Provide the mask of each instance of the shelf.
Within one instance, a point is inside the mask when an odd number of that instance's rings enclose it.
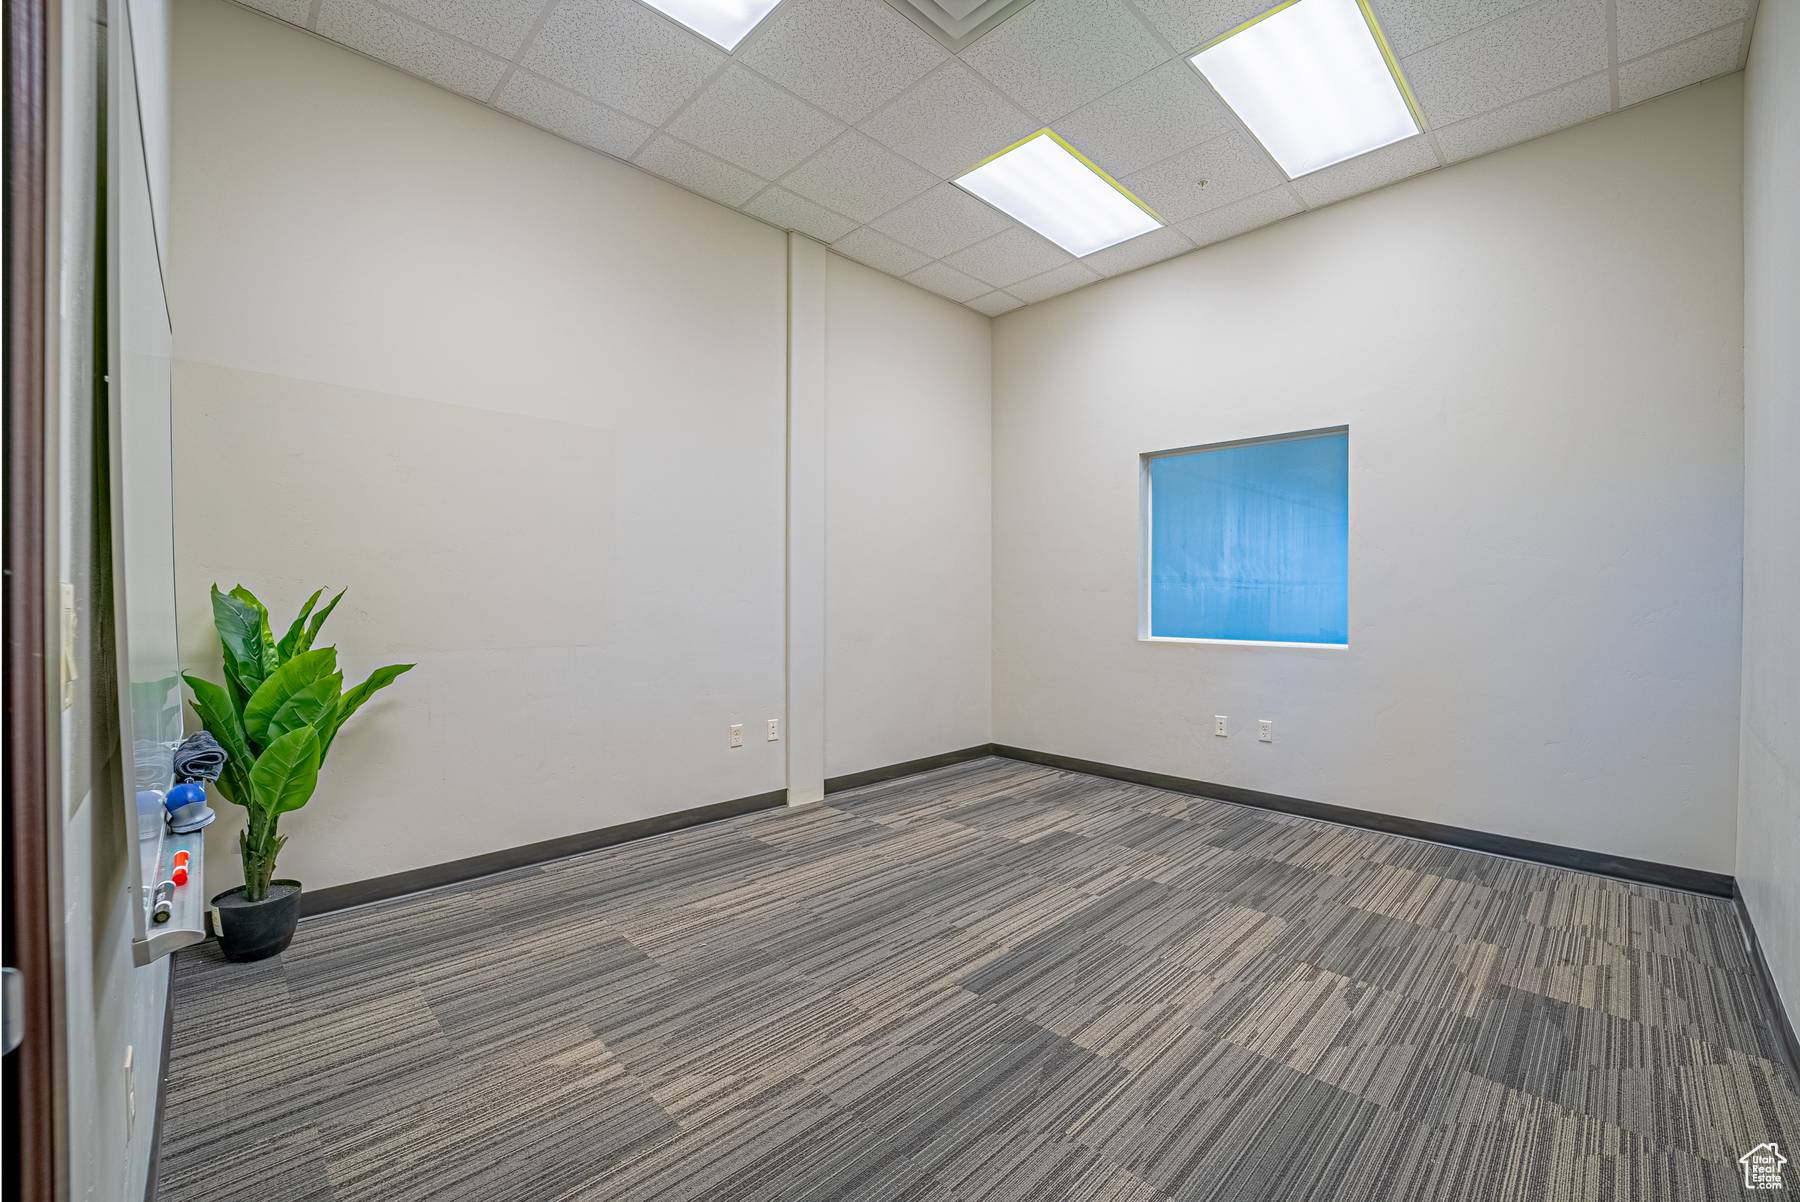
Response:
[[[155,882],[167,881],[172,878],[174,856],[185,849],[189,854],[187,883],[173,889],[172,912],[167,922],[157,924],[146,919],[146,936],[132,942],[133,960],[140,966],[148,964],[181,948],[200,943],[206,938],[207,899],[204,871],[204,830],[186,834],[165,833],[161,840]]]

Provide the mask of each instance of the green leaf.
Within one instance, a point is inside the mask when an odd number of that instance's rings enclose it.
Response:
[[[254,745],[266,747],[284,731],[271,730],[271,721],[297,694],[336,673],[336,648],[328,647],[299,653],[279,667],[255,690],[244,707],[244,731]],[[342,682],[339,674],[337,684],[329,694],[334,703]],[[312,725],[305,721],[293,725]]]
[[[276,644],[271,631],[266,607],[254,594],[240,584],[233,587],[230,595],[253,610],[257,617],[257,645],[259,661],[262,668],[259,679],[265,678],[279,666],[280,661],[277,655]]]
[[[310,649],[315,641],[323,625],[345,593],[346,589],[333,596],[327,604],[314,615],[304,634],[294,648],[296,654]]]
[[[263,618],[258,609],[237,596],[238,589],[229,594],[220,591],[215,583],[211,595],[215,627],[220,637],[228,678],[248,696],[264,679],[261,638]]]
[[[316,788],[321,749],[318,733],[310,727],[303,727],[284,734],[265,749],[250,772],[250,782],[260,806],[275,814],[297,809],[305,805]]]
[[[336,725],[342,685],[342,674],[335,672],[292,694],[268,720],[268,737],[271,741],[295,729],[310,727],[321,732],[321,738]]]
[[[227,755],[227,761],[218,782],[226,799],[247,807],[252,799],[249,776],[253,762],[238,715],[225,689],[210,681],[185,673],[183,677],[193,694],[192,705],[204,728],[216,739]]]
[[[324,736],[320,759],[328,752],[338,730],[353,714],[377,692],[417,665],[414,664],[387,665],[374,670],[366,680],[344,693],[339,703],[335,722]]]
[[[324,591],[323,588],[315,591],[307,601],[276,647],[278,661],[285,662],[299,651],[307,649],[299,646],[300,641],[306,629],[306,621]]]

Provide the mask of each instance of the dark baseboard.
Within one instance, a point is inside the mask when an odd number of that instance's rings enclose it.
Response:
[[[1778,987],[1765,957],[1758,933],[1741,891],[1734,885],[1732,896],[1751,962],[1758,978],[1787,1054],[1789,1070],[1796,1085],[1800,1085],[1800,1038],[1785,1007]]]
[[[828,778],[824,782],[824,790],[828,794],[844,791],[937,769],[995,754],[993,744],[982,744],[958,750]]]
[[[463,882],[509,870],[527,867],[621,843],[784,805],[787,791],[782,789],[491,852],[473,857],[305,892],[300,906],[303,918]]]
[[[1189,779],[1004,745],[993,746],[995,755],[1259,808],[1420,839],[1643,883],[1727,898],[1732,896],[1735,882],[1731,875],[1558,845],[1215,783]]]
[[[144,1198],[144,1202],[156,1202],[158,1192],[161,1144],[166,1108],[167,1083],[170,1073],[173,1040],[174,964],[172,960],[169,966],[164,1004],[164,1017],[152,1129]]]

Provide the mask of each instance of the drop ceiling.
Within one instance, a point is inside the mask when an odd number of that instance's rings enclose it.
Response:
[[[762,220],[828,243],[839,253],[993,316],[1390,183],[1576,124],[1743,66],[1755,0],[1369,0],[1423,111],[1425,132],[1291,182],[1185,59],[1201,45],[1272,6],[1275,0],[784,0],[730,54],[635,0],[244,0],[258,9]],[[998,150],[1047,125],[1157,211],[1166,227],[1079,260],[947,182]]]

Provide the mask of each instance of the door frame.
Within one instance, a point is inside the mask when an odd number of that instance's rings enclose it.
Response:
[[[52,15],[47,0],[6,0],[4,151],[4,514],[0,611],[4,624],[0,693],[5,732],[0,737],[4,872],[0,885],[0,950],[7,965],[21,972],[22,1043],[3,1063],[4,1121],[0,1183],[7,1198],[46,1202],[63,1197],[67,1182],[61,1082],[62,1033],[60,924],[56,913],[51,774],[51,659],[50,588],[46,459],[49,412],[47,354]]]

